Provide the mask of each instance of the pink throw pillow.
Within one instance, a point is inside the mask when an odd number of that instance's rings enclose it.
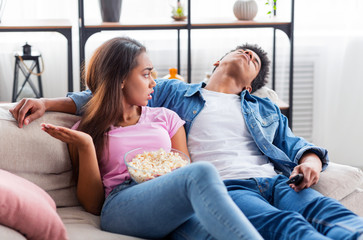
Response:
[[[56,206],[54,200],[41,188],[29,181],[6,171],[0,169],[0,224],[7,226],[20,232],[28,239],[35,239],[39,240],[44,239],[55,239],[59,240],[68,239],[66,231],[63,223],[56,211]]]

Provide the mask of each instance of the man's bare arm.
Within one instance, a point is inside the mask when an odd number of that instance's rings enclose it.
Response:
[[[29,98],[22,99],[14,108],[9,110],[18,123],[19,128],[23,128],[23,125],[27,125],[34,120],[39,118],[44,115],[45,111],[55,111],[76,114],[76,106],[74,102],[71,98],[67,97],[62,98],[43,98],[39,99]]]

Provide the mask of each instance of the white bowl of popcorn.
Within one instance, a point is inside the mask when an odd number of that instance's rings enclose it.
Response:
[[[182,152],[175,149],[171,149],[170,152],[167,152],[162,149],[154,150],[147,149],[143,148],[137,148],[126,153],[124,159],[126,165],[129,173],[132,179],[138,183],[141,183],[155,178],[170,172],[176,169],[184,166],[190,164],[190,159],[187,155]]]

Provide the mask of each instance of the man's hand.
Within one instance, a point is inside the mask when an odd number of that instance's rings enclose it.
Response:
[[[17,120],[19,128],[23,128],[23,125],[27,125],[34,120],[39,118],[44,115],[44,113],[46,110],[45,102],[41,99],[39,99],[25,98],[20,101],[14,108],[9,110],[13,117]]]
[[[305,188],[308,188],[317,183],[318,183],[320,177],[320,173],[322,169],[322,164],[320,158],[315,154],[310,152],[306,152],[302,157],[299,162],[300,164],[294,168],[293,172],[291,174],[290,178],[291,178],[301,172],[304,176],[303,180],[299,185],[295,186],[294,184],[290,184],[290,187],[294,189],[297,193],[298,192]]]
[[[9,110],[18,123],[19,128],[23,128],[23,125],[27,125],[31,122],[43,116],[45,111],[55,111],[67,113],[75,114],[77,109],[75,102],[71,98],[67,97],[60,98],[49,98],[33,99],[35,98],[22,99],[14,108]]]

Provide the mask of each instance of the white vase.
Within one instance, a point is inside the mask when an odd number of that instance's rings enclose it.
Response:
[[[251,20],[256,16],[258,9],[258,8],[257,4],[255,0],[237,0],[234,4],[233,8],[234,14],[238,20]]]

